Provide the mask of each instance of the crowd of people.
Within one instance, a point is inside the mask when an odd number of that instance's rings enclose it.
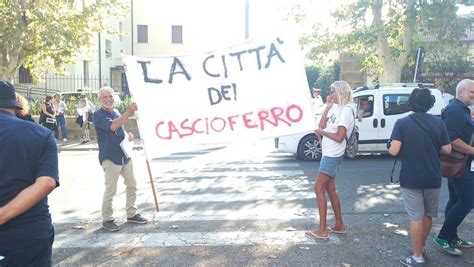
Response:
[[[448,178],[449,199],[444,212],[444,223],[438,234],[433,238],[433,242],[449,255],[462,255],[462,249],[474,247],[473,243],[459,237],[457,229],[474,205],[474,175],[472,167],[474,161],[473,132],[474,128],[469,106],[474,105],[474,80],[464,79],[457,85],[455,98],[450,101],[439,118],[427,113],[435,101],[429,89],[414,89],[409,99],[411,114],[398,120],[394,126],[390,143],[386,145],[390,154],[401,159],[400,184],[403,202],[408,216],[413,253],[399,261],[406,266],[423,266],[425,261],[424,247],[432,226],[432,218],[438,215],[438,202],[442,176],[441,171],[440,154],[449,154],[453,149],[466,156],[466,165],[462,175],[459,179]],[[6,81],[0,81],[0,143],[2,147],[0,154],[0,234],[0,266],[51,266],[52,246],[54,239],[54,230],[46,197],[59,186],[58,158],[56,141],[59,137],[58,128],[61,129],[63,141],[67,141],[67,129],[64,115],[67,109],[59,94],[46,97],[40,116],[40,125],[35,124],[28,112],[28,102],[20,95],[15,93],[14,85]],[[320,89],[313,89],[314,105],[324,109],[316,134],[322,139],[322,155],[314,187],[319,215],[319,227],[305,233],[308,238],[328,239],[331,234],[345,234],[349,229],[343,220],[340,200],[336,188],[336,177],[343,161],[348,136],[353,130],[360,115],[353,100],[351,87],[344,81],[337,81],[331,84],[325,106],[320,98]],[[125,131],[123,125],[137,110],[137,103],[131,103],[122,115],[114,107],[113,88],[101,87],[98,95],[101,106],[98,110],[84,95],[80,96],[78,112],[82,117],[83,141],[89,141],[88,127],[90,122],[94,122],[99,148],[99,162],[104,172],[105,189],[102,202],[102,227],[112,232],[121,230],[114,220],[112,205],[119,177],[123,177],[126,188],[126,205],[127,223],[145,224],[149,221],[137,212],[136,201],[137,190],[132,161],[123,144],[134,139],[133,133]],[[335,217],[334,225],[328,226],[326,193],[329,197]]]
[[[47,196],[59,186],[58,155],[56,140],[59,136],[55,131],[58,123],[62,131],[62,138],[67,140],[67,130],[61,126],[67,106],[60,99],[60,95],[47,96],[43,105],[39,125],[34,122],[28,112],[28,103],[23,97],[15,92],[15,88],[9,81],[0,80],[0,143],[2,147],[0,154],[0,221],[0,267],[19,266],[52,266],[52,247],[54,240],[54,229],[49,209]],[[131,158],[121,147],[121,143],[124,139],[131,141],[134,137],[132,133],[126,133],[123,125],[138,108],[133,102],[122,116],[114,107],[113,89],[109,87],[102,87],[99,92],[100,108],[94,111],[95,107],[86,98],[81,95],[78,109],[82,109],[85,122],[90,122],[89,117],[94,119],[99,148],[99,161],[104,172],[105,190],[103,197],[102,211],[103,227],[110,231],[117,231],[121,228],[114,223],[112,205],[117,189],[117,183],[120,176],[124,177],[126,188],[126,201],[127,223],[145,224],[149,221],[139,214],[135,205],[137,188]]]
[[[474,247],[474,243],[458,237],[457,229],[474,206],[474,156],[473,137],[474,127],[470,109],[474,104],[474,80],[464,79],[456,86],[456,97],[450,97],[442,87],[437,88],[442,92],[445,107],[440,118],[427,113],[434,105],[436,99],[427,88],[413,89],[408,102],[412,114],[398,120],[393,129],[390,141],[387,145],[389,153],[401,159],[400,185],[404,207],[408,214],[410,235],[413,253],[401,259],[400,263],[406,266],[423,266],[425,262],[425,243],[432,228],[432,218],[438,215],[438,203],[442,177],[440,158],[440,154],[449,154],[454,150],[464,154],[465,162],[464,172],[460,178],[447,177],[449,197],[444,213],[445,219],[441,230],[433,239],[434,244],[450,255],[462,255],[462,249]],[[345,81],[337,81],[331,85],[325,109],[315,134],[322,138],[322,156],[314,187],[319,215],[319,228],[306,232],[306,236],[317,239],[328,239],[330,234],[346,234],[347,228],[343,221],[340,201],[336,189],[336,177],[343,158],[348,135],[352,131],[356,119],[360,121],[369,115],[370,109],[369,101],[360,101],[357,116],[354,115],[355,105],[352,101],[351,89]],[[327,207],[326,192],[329,197],[334,214],[335,221],[334,226],[327,227]],[[313,104],[320,101],[313,100]]]
[[[52,131],[57,142],[61,139],[64,143],[68,142],[68,132],[66,114],[68,107],[65,102],[61,98],[61,93],[57,92],[53,96],[47,95],[43,104],[42,102],[38,123]],[[86,94],[80,94],[75,112],[77,115],[76,122],[81,129],[82,134],[81,141],[81,145],[90,142],[90,129],[92,122],[92,115],[96,108],[92,102],[88,100]],[[17,102],[22,108],[16,110],[16,116],[24,120],[35,122],[32,116],[29,112],[30,107],[27,99],[18,93],[15,93]],[[60,139],[60,133],[61,131],[61,138]]]

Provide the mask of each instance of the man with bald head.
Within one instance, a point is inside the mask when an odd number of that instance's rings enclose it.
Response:
[[[114,90],[110,87],[102,87],[99,91],[99,100],[102,106],[101,108],[94,112],[93,119],[96,131],[99,148],[99,161],[104,171],[105,181],[105,191],[103,196],[102,211],[103,228],[112,231],[117,231],[121,229],[114,221],[112,203],[117,190],[117,184],[120,174],[123,178],[126,186],[126,204],[127,222],[141,224],[145,224],[149,221],[137,213],[137,209],[135,205],[136,197],[136,181],[133,170],[133,165],[130,157],[122,148],[121,143],[126,137],[130,142],[135,138],[131,132],[126,133],[123,125],[134,113],[137,109],[136,103],[131,103],[126,112],[122,116],[114,107]]]
[[[464,154],[467,160],[463,175],[457,179],[448,178],[449,200],[445,209],[445,220],[439,233],[432,241],[447,253],[453,255],[462,255],[462,251],[458,248],[474,248],[474,243],[461,239],[458,235],[457,229],[464,219],[469,213],[474,205],[474,173],[471,167],[474,165],[474,148],[471,142],[474,129],[471,119],[469,106],[474,104],[474,80],[464,79],[457,84],[456,91],[456,98],[451,102],[442,113],[442,118],[446,125],[449,137],[451,141],[452,149]]]

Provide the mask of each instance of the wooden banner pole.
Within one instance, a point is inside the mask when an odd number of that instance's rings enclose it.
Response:
[[[146,160],[148,172],[149,174],[150,182],[153,194],[156,210],[158,213],[159,211],[159,207],[156,194],[155,189],[154,183],[150,166],[148,159]]]

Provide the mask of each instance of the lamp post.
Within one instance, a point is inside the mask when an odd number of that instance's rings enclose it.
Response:
[[[250,7],[249,0],[246,0],[245,5],[245,38],[246,40],[249,39],[249,19],[250,13],[249,15],[250,9]]]

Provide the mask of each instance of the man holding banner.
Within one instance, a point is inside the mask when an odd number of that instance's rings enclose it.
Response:
[[[122,116],[117,110],[113,108],[114,102],[112,87],[102,87],[99,91],[99,98],[102,108],[97,110],[94,114],[93,119],[97,135],[99,150],[99,160],[104,171],[105,181],[105,191],[103,196],[102,211],[103,227],[110,231],[117,231],[121,229],[115,222],[113,216],[112,202],[117,190],[117,184],[119,176],[122,175],[126,186],[126,202],[127,222],[141,224],[145,224],[149,221],[137,213],[137,209],[135,205],[136,197],[136,181],[133,170],[133,166],[128,145],[134,138],[133,134],[125,132],[123,125],[134,113],[137,109],[136,103],[131,103],[126,112]]]

